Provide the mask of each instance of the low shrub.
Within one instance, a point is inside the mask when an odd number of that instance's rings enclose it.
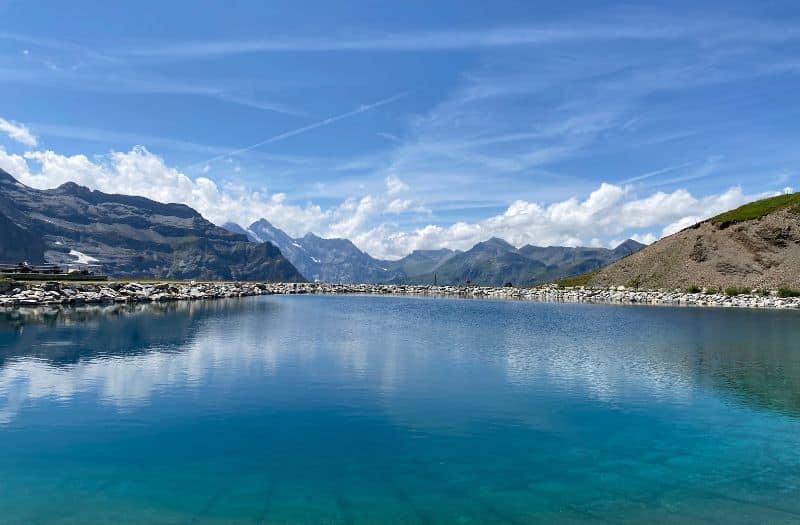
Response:
[[[699,293],[701,292],[701,288],[695,285],[691,285],[686,288],[687,293]]]
[[[778,296],[782,298],[796,297],[800,297],[800,290],[793,289],[788,287],[780,287],[778,290]]]

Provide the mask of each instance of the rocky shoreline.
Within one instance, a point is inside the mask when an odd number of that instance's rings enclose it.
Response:
[[[544,302],[600,303],[715,307],[800,309],[800,297],[781,298],[776,292],[761,294],[754,293],[731,296],[718,293],[691,293],[682,291],[636,290],[622,287],[602,289],[559,287],[550,285],[531,288],[459,286],[343,284],[311,283],[207,282],[137,282],[115,281],[96,283],[55,282],[0,282],[0,308],[51,305],[71,305],[125,303],[142,303],[227,298],[267,295],[310,294],[352,294],[428,296],[528,300]]]

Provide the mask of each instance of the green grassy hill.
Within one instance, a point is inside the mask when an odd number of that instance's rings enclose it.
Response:
[[[713,217],[711,222],[723,228],[738,223],[761,218],[771,213],[784,208],[790,208],[794,211],[800,212],[800,193],[792,193],[755,201]]]

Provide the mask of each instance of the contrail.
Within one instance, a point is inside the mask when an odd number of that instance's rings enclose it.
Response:
[[[634,182],[638,182],[652,177],[658,175],[674,171],[694,164],[694,160],[677,165],[667,167],[652,171],[619,182],[619,184],[629,184]]]
[[[218,155],[208,159],[185,166],[183,169],[187,169],[225,158],[238,155],[245,152],[255,149],[264,145],[272,143],[315,129],[319,128],[352,116],[372,110],[395,101],[406,96],[409,92],[404,92],[366,105],[362,105],[351,111],[327,118],[320,121],[297,128],[274,136],[249,146],[234,150],[224,154]]]

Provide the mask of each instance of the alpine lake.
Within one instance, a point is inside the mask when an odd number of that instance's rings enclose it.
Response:
[[[260,524],[451,524],[680,524],[800,524],[800,311],[546,303],[442,298],[305,295],[258,297],[131,306],[14,309],[0,312],[0,523],[7,524]]]

